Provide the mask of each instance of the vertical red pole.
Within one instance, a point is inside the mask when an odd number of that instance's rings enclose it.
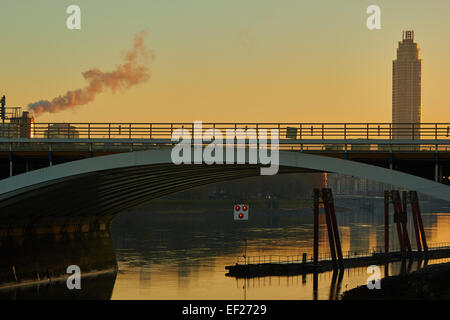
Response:
[[[409,252],[413,251],[412,250],[411,244],[408,233],[407,226],[407,193],[406,191],[402,191],[402,223],[403,233],[405,241],[406,246]]]
[[[385,231],[384,229],[385,235],[385,253],[388,253],[389,251],[389,191],[385,191],[384,194],[384,201],[385,221]]]
[[[428,248],[427,244],[426,237],[423,225],[420,208],[419,206],[417,193],[416,191],[412,191],[411,193],[413,202],[416,210],[419,227],[419,228],[421,235],[423,247],[425,252],[428,252]]]
[[[330,211],[330,205],[327,197],[327,193],[326,188],[322,188],[322,196],[324,204],[326,220],[328,235],[330,247],[330,251],[332,259],[333,266],[335,269],[337,265],[336,262],[336,253],[335,249],[334,236],[332,226]]]
[[[313,252],[314,258],[314,265],[316,266],[318,265],[319,245],[319,216],[320,190],[318,189],[314,189],[314,196],[313,203],[314,209],[313,207],[314,215],[314,242],[313,246],[314,254]]]
[[[318,274],[319,273],[315,272],[313,274],[313,300],[318,300]]]
[[[404,245],[404,239],[402,229],[400,222],[400,209],[398,208],[398,204],[397,200],[399,196],[399,194],[397,190],[392,190],[391,192],[391,196],[393,204],[394,210],[394,221],[396,224],[397,231],[399,242],[401,252],[404,253],[405,250]]]
[[[328,198],[330,210],[330,216],[332,224],[335,241],[336,248],[339,265],[342,266],[343,264],[343,258],[340,240],[339,232],[338,228],[337,221],[334,204],[334,201],[331,189],[327,189]]]
[[[421,244],[420,233],[418,224],[417,211],[412,199],[413,198],[412,191],[410,191],[410,203],[412,211],[412,215],[413,219],[414,227],[415,234],[417,247],[418,252],[422,252],[422,248]]]
[[[338,272],[337,270],[333,270],[331,283],[330,287],[329,300],[335,300],[336,294],[336,284],[338,276]]]

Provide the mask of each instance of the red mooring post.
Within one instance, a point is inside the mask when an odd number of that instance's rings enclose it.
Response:
[[[314,195],[312,196],[314,197],[313,201],[314,221],[314,242],[313,246],[314,254],[313,252],[314,258],[314,265],[316,266],[318,265],[319,245],[319,214],[320,194],[320,190],[316,188],[313,191]]]
[[[338,228],[336,215],[335,211],[334,202],[332,191],[331,189],[327,189],[327,198],[329,202],[329,206],[330,214],[333,230],[334,237],[336,248],[339,265],[342,266],[343,264],[343,258],[340,240],[339,232]]]
[[[326,220],[328,235],[330,247],[330,252],[331,254],[333,267],[336,268],[337,266],[336,260],[335,241],[332,225],[331,218],[330,209],[330,205],[327,196],[327,189],[323,187],[322,192],[322,197],[324,205]]]
[[[417,217],[418,225],[422,240],[423,248],[426,253],[428,252],[428,248],[427,244],[426,237],[423,225],[422,216],[421,218],[421,213],[418,201],[418,196],[416,191],[411,191],[410,193],[410,197],[413,210],[415,210]]]
[[[413,203],[411,199],[411,190],[409,194],[410,203],[412,211],[413,222],[415,235],[416,240],[417,250],[418,252],[422,252],[422,247],[421,243],[419,227],[417,213],[416,209],[414,207]]]
[[[398,208],[398,203],[397,198],[398,200],[399,194],[397,190],[392,190],[391,193],[391,198],[394,210],[394,223],[396,223],[397,232],[399,241],[400,249],[402,253],[405,251],[404,243],[404,239],[403,235],[402,228],[400,221],[400,213],[401,209]]]
[[[384,194],[384,211],[385,227],[384,231],[385,235],[385,253],[388,253],[389,251],[389,191],[385,191]]]
[[[412,250],[411,243],[410,241],[408,232],[407,227],[407,191],[402,191],[402,222],[403,234],[405,239],[405,243],[408,250],[410,253]]]

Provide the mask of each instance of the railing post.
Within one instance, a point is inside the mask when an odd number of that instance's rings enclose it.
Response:
[[[90,139],[90,122],[88,125],[88,139]]]
[[[437,123],[435,123],[435,140],[437,140],[438,132]]]
[[[150,124],[150,139],[152,139],[152,124]]]
[[[129,138],[131,141],[132,135],[132,125],[130,122],[129,127]]]
[[[366,137],[368,141],[369,139],[369,125],[367,122],[366,127]]]
[[[108,126],[108,138],[111,139],[111,123],[109,123]]]

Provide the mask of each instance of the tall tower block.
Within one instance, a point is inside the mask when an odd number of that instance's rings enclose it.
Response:
[[[422,103],[421,99],[422,91],[422,61],[419,56],[420,50],[414,40],[414,31],[403,31],[402,40],[399,44],[397,51],[397,59],[393,61],[393,77],[392,100],[393,139],[420,139],[420,126],[422,110]]]

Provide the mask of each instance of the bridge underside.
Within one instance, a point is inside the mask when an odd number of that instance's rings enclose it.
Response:
[[[91,158],[68,162],[20,174],[0,181],[0,237],[28,233],[90,232],[108,230],[111,221],[115,215],[125,209],[171,193],[207,184],[241,178],[259,176],[261,166],[251,164],[223,165],[189,164],[174,165],[171,160],[171,148],[130,152]],[[279,151],[279,173],[318,172],[333,172],[373,180],[406,188],[446,200],[450,200],[450,186],[410,174],[360,162],[345,160],[333,157],[288,151]],[[249,159],[247,149],[245,159]]]
[[[308,151],[309,154],[359,162],[384,168],[390,168],[424,178],[432,180],[436,179],[436,163],[439,169],[437,175],[440,182],[446,184],[450,184],[450,152],[444,152],[423,151],[419,152],[395,151],[391,153],[387,152],[379,152],[357,151],[345,152],[333,150],[327,150],[323,151]],[[49,166],[49,152],[46,150],[37,150],[31,151],[24,147],[23,150],[15,150],[12,154],[12,159],[13,165],[10,173],[10,162],[8,151],[0,149],[0,179],[4,179],[8,178],[11,172],[13,176],[35,170],[41,169]],[[97,149],[93,147],[92,151],[88,151],[88,147],[78,151],[67,151],[64,146],[54,146],[51,153],[51,160],[54,165],[95,157],[107,156],[129,151],[131,147],[123,146],[119,149],[107,149],[102,146]],[[135,146],[135,151],[144,150],[150,150],[156,148],[143,147]],[[45,149],[43,145],[41,148]]]
[[[9,236],[27,233],[91,232],[107,230],[111,221],[115,215],[125,209],[171,193],[207,184],[260,175],[260,165],[226,165],[226,171],[223,166],[211,165],[186,165],[178,166],[171,164],[154,164],[146,166],[129,167],[84,174],[36,187],[29,191],[18,194],[2,201],[0,195],[0,236]],[[280,167],[279,173],[317,172],[315,170],[289,167]]]

